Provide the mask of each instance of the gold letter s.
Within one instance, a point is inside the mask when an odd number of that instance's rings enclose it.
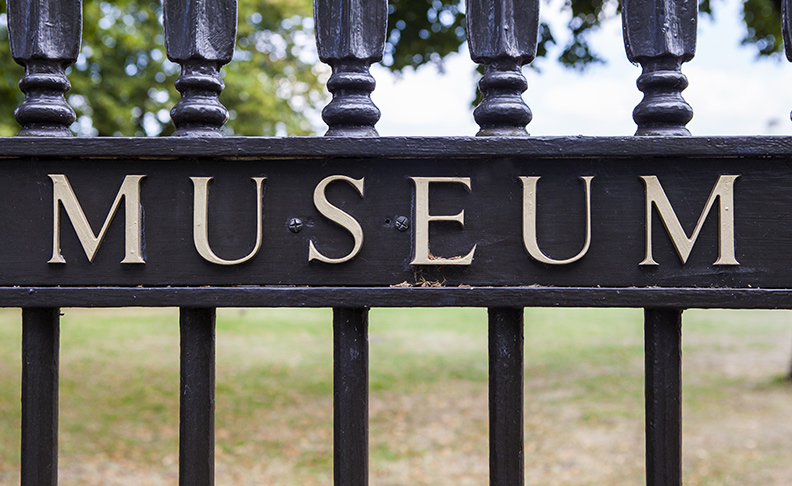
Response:
[[[349,177],[340,175],[336,175],[326,177],[316,186],[313,197],[315,207],[324,216],[345,229],[351,233],[354,239],[354,247],[346,256],[338,258],[329,258],[319,252],[315,246],[313,240],[309,241],[309,250],[308,261],[317,260],[326,263],[336,264],[345,262],[351,259],[360,251],[363,241],[363,231],[359,223],[352,216],[333,205],[327,200],[325,192],[328,185],[335,181],[343,181],[347,182],[355,188],[363,198],[364,194],[364,178],[358,179],[353,179]]]

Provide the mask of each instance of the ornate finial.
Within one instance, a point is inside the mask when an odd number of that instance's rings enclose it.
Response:
[[[64,70],[76,61],[80,48],[82,20],[82,0],[7,0],[9,38],[13,59],[25,68],[25,74],[18,85],[25,94],[25,99],[15,112],[16,120],[23,126],[18,135],[35,136],[72,136],[69,126],[76,120],[75,112],[65,101],[64,95],[71,87]]]
[[[369,97],[375,86],[375,81],[369,72],[370,64],[382,60],[387,28],[387,0],[314,0],[314,10],[317,44],[320,60],[330,65],[333,73],[327,84],[327,88],[333,95],[333,100],[323,109],[322,116],[329,128],[325,136],[340,136],[363,137],[379,135],[374,127],[380,116],[380,112]]]
[[[681,64],[692,59],[695,53],[697,26],[698,4],[696,0],[625,0],[622,9],[624,39],[628,58],[632,62],[641,64],[643,71],[637,81],[638,89],[644,93],[644,97],[634,110],[633,117],[638,126],[636,135],[653,135],[660,136],[691,135],[685,126],[692,118],[693,110],[683,98],[680,92],[688,86],[687,78],[681,73]]]
[[[237,0],[164,0],[164,23],[167,55],[170,60],[181,65],[182,72],[174,84],[183,97],[171,111],[171,117],[177,129],[175,136],[223,136],[222,127],[228,117],[228,110],[218,101],[224,85],[218,70],[232,59],[236,34]]]
[[[478,135],[528,136],[525,127],[532,119],[531,111],[520,96],[528,87],[520,67],[536,58],[539,23],[539,0],[469,0],[467,8],[467,29],[470,53],[474,62],[485,65],[485,74],[478,84],[484,99],[474,112],[474,117],[480,128]]]
[[[792,18],[790,18],[790,10],[792,7],[790,4],[790,0],[782,0],[781,8],[782,26],[782,30],[785,49],[787,59],[792,62]]]

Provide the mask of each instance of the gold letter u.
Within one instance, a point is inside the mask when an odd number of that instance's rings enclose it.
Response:
[[[256,183],[257,229],[256,243],[252,251],[245,257],[234,260],[226,260],[219,257],[212,251],[208,239],[208,185],[212,177],[190,177],[194,185],[194,205],[193,232],[195,248],[204,259],[212,263],[220,265],[235,265],[243,263],[254,257],[260,249],[262,242],[262,197],[263,193],[262,184],[266,177],[255,177],[251,178]]]
[[[594,176],[584,176],[579,179],[584,182],[586,205],[586,233],[584,245],[581,251],[574,257],[562,260],[553,259],[544,254],[538,245],[536,223],[536,193],[537,183],[540,177],[536,176],[520,176],[524,188],[523,198],[523,239],[525,247],[531,257],[542,263],[554,265],[562,265],[572,263],[582,258],[587,252],[590,246],[591,238],[591,196],[590,191],[591,181]]]

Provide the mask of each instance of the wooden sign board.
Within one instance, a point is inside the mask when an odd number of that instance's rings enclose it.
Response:
[[[387,139],[342,141],[349,150],[329,159],[320,153],[341,140],[230,139],[213,155],[201,152],[200,143],[161,139],[128,154],[100,139],[102,153],[89,153],[85,145],[43,147],[39,156],[30,155],[31,146],[14,145],[0,164],[0,229],[0,287],[57,287],[178,288],[196,287],[439,288],[740,289],[792,289],[792,157],[769,141],[764,154],[753,154],[732,139],[729,146],[697,150],[711,153],[685,155],[686,145],[667,148],[634,139],[616,139],[610,148],[587,147],[580,139],[517,140],[498,152],[491,143],[473,139]],[[181,144],[184,154],[173,158],[169,152]],[[265,142],[292,146],[261,147]]]

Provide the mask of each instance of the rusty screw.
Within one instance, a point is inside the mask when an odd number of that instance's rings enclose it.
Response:
[[[289,221],[288,225],[288,229],[293,233],[299,233],[303,228],[303,223],[301,219],[297,218],[293,218]]]
[[[396,218],[395,222],[395,226],[398,231],[403,232],[408,230],[410,226],[410,223],[408,218],[404,216],[400,216]]]

